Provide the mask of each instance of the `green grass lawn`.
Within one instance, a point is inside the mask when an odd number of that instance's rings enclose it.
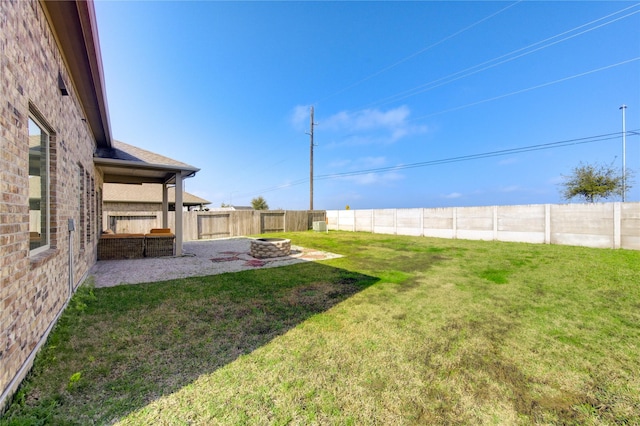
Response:
[[[481,242],[339,232],[321,233],[284,233],[294,244],[345,255],[333,260],[212,276],[100,289],[82,286],[35,361],[34,367],[0,424],[121,424],[126,425],[257,424],[640,424],[640,252],[494,242]]]

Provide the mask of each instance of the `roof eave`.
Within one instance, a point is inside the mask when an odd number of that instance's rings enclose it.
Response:
[[[185,167],[173,165],[146,163],[135,161],[116,159],[94,157],[94,164],[108,166],[118,166],[135,169],[162,170],[170,172],[181,172],[182,175],[186,177],[201,171],[199,168],[191,167]]]
[[[56,1],[39,0],[45,11],[62,53],[71,77],[73,86],[82,105],[87,121],[94,136],[96,143],[99,147],[111,147],[112,140],[103,71],[94,5],[92,0]]]
[[[104,183],[124,183],[128,184],[153,183],[162,183],[164,184],[175,183],[177,174],[183,179],[193,177],[200,169],[192,167],[186,167],[174,165],[156,164],[127,160],[94,157],[94,162],[95,166],[102,170]]]

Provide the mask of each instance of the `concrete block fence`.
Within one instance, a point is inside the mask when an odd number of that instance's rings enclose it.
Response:
[[[457,239],[484,240],[584,246],[589,247],[640,250],[640,202],[630,203],[613,202],[609,203],[577,204],[555,204],[467,207],[394,209],[354,210],[330,210],[326,212],[329,230],[336,230]]]

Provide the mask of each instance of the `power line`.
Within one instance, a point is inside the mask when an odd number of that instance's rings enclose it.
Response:
[[[283,189],[304,184],[309,182],[309,178],[303,178],[287,183],[272,186],[261,190],[261,191],[242,193],[237,196],[241,198],[244,197],[248,197],[256,195],[260,195],[266,193],[272,192]]]
[[[376,173],[387,171],[418,167],[423,164],[423,166],[449,163],[455,160],[462,161],[498,155],[505,155],[509,153],[514,153],[553,148],[567,145],[558,145],[564,143],[568,145],[582,143],[596,142],[602,140],[608,140],[612,138],[588,140],[592,138],[582,138],[583,142],[575,142],[581,139],[576,140],[564,141],[540,145],[533,145],[538,149],[529,149],[533,147],[526,147],[513,150],[507,150],[500,154],[495,153],[477,154],[467,157],[456,157],[453,159],[447,159],[431,161],[423,163],[415,163],[412,165],[400,166],[378,169],[373,169],[354,172],[347,172],[340,174],[323,175],[315,177],[315,180],[322,180],[346,176],[353,176],[375,172]],[[445,113],[454,111],[529,91],[548,86],[622,65],[640,60],[640,56],[631,59],[567,77],[535,86],[460,106],[410,119],[413,121]],[[266,188],[261,191],[248,193],[239,195],[241,197],[246,197],[274,191],[310,182],[310,178],[306,178],[287,183]],[[627,135],[638,136],[640,129],[627,131]],[[541,148],[548,145],[551,146],[548,148]]]
[[[318,176],[317,179],[330,179],[342,177],[346,177],[372,173],[378,173],[437,165],[480,159],[512,154],[535,151],[550,149],[582,144],[605,141],[620,138],[620,132],[613,133],[588,137],[534,145],[523,147],[461,156],[415,163],[364,170],[326,175]]]
[[[421,116],[410,119],[410,121],[413,121],[426,118],[437,115],[460,110],[469,107],[492,101],[527,92],[533,90],[545,87],[566,81],[598,72],[640,60],[640,57],[636,57],[627,60],[595,69],[559,79],[527,88],[504,94],[456,107],[455,107]]]
[[[640,12],[640,10],[635,10],[622,16],[616,16],[633,9],[640,7],[640,2],[618,11],[508,53],[465,69],[386,98],[379,102],[394,102],[438,87],[522,57],[611,24]],[[315,180],[323,180],[343,178],[360,175],[382,173],[399,170],[424,167],[526,152],[535,151],[610,140],[620,137],[620,133],[609,134],[504,150],[468,155],[394,166],[316,176]],[[516,91],[414,118],[412,121],[450,112],[534,90],[640,60],[640,56],[631,59]],[[520,0],[479,21],[376,72],[324,98],[324,100],[343,92],[399,65],[404,62],[460,34],[485,21],[522,1]],[[248,193],[240,196],[248,196],[276,191],[307,183],[311,179],[299,179],[288,183],[272,186],[257,192]],[[638,130],[626,131],[627,136],[639,136]],[[588,27],[600,22],[597,26]],[[605,22],[601,21],[615,17]]]
[[[521,2],[525,0],[519,0],[479,20],[468,26],[463,28],[448,36],[405,57],[386,67],[339,90],[317,101],[313,103],[316,104],[342,93],[371,79],[423,53],[459,35],[484,22],[503,12]]]
[[[611,24],[615,22],[633,15],[640,13],[640,9],[585,30],[536,48],[532,50],[527,50],[534,47],[598,22],[633,8],[639,8],[640,4],[636,4],[571,29],[548,38],[518,49],[465,69],[431,81],[387,97],[380,100],[369,103],[367,107],[395,102],[445,85],[514,60],[528,55],[600,28]],[[513,56],[518,53],[526,50],[526,52]]]
[[[316,176],[314,180],[325,180],[343,178],[368,174],[378,174],[393,171],[425,167],[494,157],[513,154],[537,151],[598,142],[606,141],[620,138],[622,132],[615,132],[606,134],[579,138],[515,148],[460,156],[419,162],[401,165],[338,173]],[[270,192],[303,184],[308,182],[308,179],[300,179],[292,182],[267,188],[256,192],[246,194],[242,196],[250,196]],[[640,136],[640,129],[626,131],[627,136]]]

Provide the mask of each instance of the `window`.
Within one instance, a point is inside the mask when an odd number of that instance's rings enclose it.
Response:
[[[102,233],[103,229],[102,227],[103,225],[102,219],[103,217],[102,207],[103,199],[102,190],[98,188],[97,192],[96,209],[97,212],[96,217],[96,226],[97,232],[98,234]]]
[[[29,215],[30,249],[32,254],[36,254],[49,248],[50,241],[49,228],[49,217],[50,213],[49,206],[49,135],[44,126],[34,118],[30,117],[28,122],[29,138]]]
[[[78,235],[80,239],[80,251],[84,250],[85,246],[85,232],[84,234],[86,218],[85,197],[85,174],[84,167],[81,165],[78,166],[79,198],[79,203],[80,221],[78,229]]]
[[[91,213],[91,227],[90,240],[93,241],[95,240],[96,228],[96,216],[97,218],[96,201],[95,180],[92,175],[90,179],[91,195],[91,210],[90,215]]]
[[[92,206],[91,201],[91,194],[90,177],[89,172],[85,170],[85,192],[84,196],[86,201],[84,212],[86,218],[84,232],[85,230],[85,241],[90,243],[91,237],[91,225],[92,221],[91,210]]]

